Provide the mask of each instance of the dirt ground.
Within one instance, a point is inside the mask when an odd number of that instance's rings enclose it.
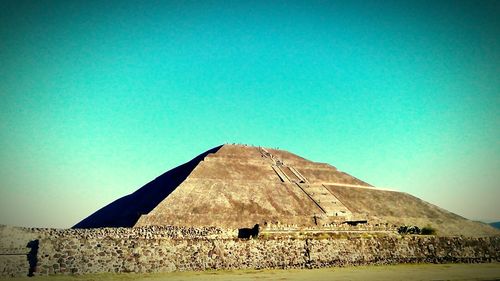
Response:
[[[218,280],[222,281],[265,280],[281,280],[285,281],[292,280],[364,280],[407,280],[411,281],[422,280],[444,281],[445,280],[500,280],[500,263],[491,263],[489,264],[422,264],[402,265],[380,266],[368,266],[337,268],[326,268],[309,270],[305,269],[281,270],[247,270],[225,271],[182,272],[151,274],[98,274],[78,276],[65,276],[10,278],[1,280],[19,281],[23,280],[38,281],[49,280],[94,281],[100,280],[119,281],[137,280],[146,281],[175,280],[179,281],[184,280]]]

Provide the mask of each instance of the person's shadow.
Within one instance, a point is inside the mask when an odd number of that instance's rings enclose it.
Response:
[[[36,271],[37,264],[38,260],[37,257],[39,245],[39,240],[31,240],[25,247],[30,248],[30,252],[27,254],[27,258],[29,265],[29,269],[28,276],[32,277]]]

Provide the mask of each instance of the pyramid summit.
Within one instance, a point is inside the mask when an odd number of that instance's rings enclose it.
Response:
[[[377,188],[328,164],[311,161],[284,150],[244,145],[226,144],[211,149],[199,155],[190,161],[163,174],[131,194],[114,201],[78,223],[73,228],[122,227],[136,227],[156,225],[195,226],[215,226],[231,228],[251,227],[256,224],[275,223],[308,227],[318,227],[338,223],[358,223],[427,226],[433,226],[441,235],[463,235],[476,236],[498,234],[490,227],[461,217],[406,193]]]

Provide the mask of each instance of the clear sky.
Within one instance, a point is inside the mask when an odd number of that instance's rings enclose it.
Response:
[[[162,173],[217,145],[234,142],[283,148],[314,161],[326,162],[374,185],[407,192],[470,219],[500,220],[500,1],[105,1],[15,1],[0,1],[0,224],[51,227],[69,227],[109,202],[132,192]]]

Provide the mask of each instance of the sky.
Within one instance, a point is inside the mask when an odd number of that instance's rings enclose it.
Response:
[[[70,227],[106,204],[139,188],[164,172],[217,145],[236,142],[284,149],[314,161],[326,162],[373,185],[406,192],[470,219],[488,221],[500,221],[500,16],[500,1],[75,1],[5,1],[0,1],[0,224],[41,227]]]

